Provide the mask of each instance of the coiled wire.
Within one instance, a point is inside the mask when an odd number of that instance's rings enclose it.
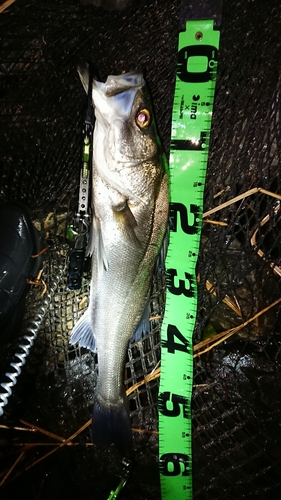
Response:
[[[4,412],[3,408],[7,405],[9,396],[11,396],[13,387],[16,385],[17,381],[35,340],[42,325],[47,311],[50,305],[52,299],[65,272],[65,263],[58,262],[56,255],[52,260],[51,267],[51,274],[49,282],[47,285],[47,291],[43,297],[39,294],[42,291],[37,289],[41,287],[32,288],[27,296],[26,303],[26,313],[24,317],[22,330],[23,334],[17,343],[13,360],[10,364],[5,376],[8,380],[1,383],[0,386],[5,391],[0,393],[0,417]],[[49,263],[52,257],[49,256]]]

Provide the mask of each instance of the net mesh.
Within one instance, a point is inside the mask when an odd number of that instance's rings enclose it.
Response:
[[[204,222],[197,270],[199,301],[194,343],[253,319],[235,335],[194,361],[193,432],[194,499],[243,498],[278,499],[281,482],[280,427],[280,308],[278,304],[261,315],[254,317],[280,297],[281,262],[280,247],[281,212],[279,199],[270,193],[281,193],[280,176],[280,18],[278,1],[232,1],[224,2],[217,85],[204,209],[210,222]],[[108,12],[73,1],[18,1],[0,15],[0,86],[1,168],[0,191],[1,201],[24,199],[32,208],[36,225],[44,234],[49,247],[42,275],[48,287],[59,271],[50,299],[44,303],[44,317],[32,349],[4,415],[7,425],[25,419],[67,438],[89,419],[97,370],[95,354],[69,346],[69,335],[73,325],[87,307],[90,276],[85,272],[82,290],[70,293],[65,287],[68,250],[66,231],[76,209],[81,148],[81,121],[85,97],[75,69],[80,58],[94,61],[101,77],[138,68],[144,69],[152,95],[158,127],[165,150],[169,151],[171,113],[176,65],[179,0],[172,3],[162,0],[144,1],[121,12]],[[90,433],[87,429],[76,437],[77,446],[65,447],[26,472],[25,465],[18,465],[19,476],[5,481],[3,492],[7,499],[24,487],[27,498],[64,498],[77,496],[104,498],[116,484],[116,476],[120,471],[120,461],[113,449],[97,453],[90,445]],[[153,280],[151,331],[143,341],[129,348],[125,373],[126,389],[132,387],[155,369],[159,360],[159,328],[164,306],[165,284],[159,269]],[[135,432],[136,449],[138,453],[137,467],[123,498],[160,498],[157,464],[157,435]],[[157,430],[157,400],[158,382],[156,378],[138,387],[129,395],[133,428],[150,431]],[[25,440],[15,432],[4,438],[3,471],[20,454],[15,444]],[[14,348],[13,344],[2,350],[2,358],[8,359]],[[30,466],[35,462],[35,455],[24,456]],[[241,197],[224,208],[219,206],[240,195]],[[33,310],[29,300],[26,315]],[[216,212],[207,213],[215,207],[221,208]]]

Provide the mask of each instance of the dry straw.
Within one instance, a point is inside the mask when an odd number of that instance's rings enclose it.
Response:
[[[0,6],[0,13],[4,12],[7,8],[15,2],[15,0],[7,0],[2,4]]]

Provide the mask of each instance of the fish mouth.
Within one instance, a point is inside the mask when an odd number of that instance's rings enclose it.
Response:
[[[97,80],[93,80],[93,90],[92,94],[94,107],[107,122],[110,123],[114,120],[122,119],[123,120],[129,117],[136,94],[145,84],[145,83],[142,73],[138,72],[131,72],[118,75],[109,75],[106,81],[102,82]]]
[[[145,81],[142,72],[137,70],[121,74],[122,75],[108,75],[108,76],[105,82],[99,80],[93,68],[87,63],[80,62],[77,69],[84,88],[87,94],[90,81],[91,80],[92,88],[92,96],[93,104],[100,118],[109,123],[115,118],[126,119],[130,114],[136,93],[140,89],[145,85]],[[93,80],[90,79],[90,73],[94,75]]]
[[[145,85],[145,82],[142,73],[137,71],[133,71],[119,75],[109,75],[104,85],[104,91],[106,96],[111,97],[131,89],[140,88]]]

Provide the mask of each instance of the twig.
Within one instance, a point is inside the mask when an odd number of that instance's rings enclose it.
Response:
[[[213,386],[217,382],[211,382],[213,383],[205,384],[193,384],[193,389],[200,389],[200,391],[198,390],[197,392],[201,392]]]
[[[9,426],[3,425],[1,423],[0,428],[4,429],[13,430],[17,430],[31,432],[35,432],[35,429],[29,429],[22,427],[13,426]]]
[[[86,296],[84,296],[79,303],[78,307],[80,311],[84,306],[86,304],[87,304],[88,297]]]
[[[49,212],[49,213],[44,221],[44,229],[48,229],[52,224],[49,224],[50,219],[51,219],[54,214],[54,212]]]
[[[6,480],[9,476],[18,463],[21,461],[25,453],[25,451],[23,451],[19,456],[11,467],[5,475],[0,484],[0,488],[4,484]]]
[[[50,443],[45,443],[40,442],[36,443],[14,443],[11,445],[9,446],[14,447],[25,447],[26,449],[38,447],[53,446],[59,446],[59,443],[54,442]],[[78,443],[73,443],[73,445],[76,444],[80,444]]]
[[[238,316],[242,317],[241,309],[238,303],[238,307],[236,302],[235,304],[234,301],[227,295],[226,294],[222,301],[224,303],[234,311]],[[205,285],[208,292],[209,290],[211,294],[215,296],[217,296],[217,294],[216,292],[213,284],[207,280],[206,281]]]
[[[31,256],[31,257],[35,259],[36,258],[37,258],[48,251],[49,249],[48,245],[47,247],[45,247],[38,252],[38,253]]]
[[[262,250],[258,248],[257,241],[257,234],[261,227],[262,227],[270,220],[270,216],[268,213],[262,220],[260,223],[259,227],[255,230],[251,237],[250,242],[256,252],[259,256],[265,260],[265,254]],[[277,275],[281,277],[281,268],[278,266],[273,263],[275,262],[270,262],[269,264],[270,266]],[[274,210],[275,215],[277,215],[280,209],[280,204],[281,203],[277,202],[275,207]]]
[[[131,387],[127,389],[126,394],[127,396],[134,392],[136,389],[144,384],[149,382],[157,378],[159,378],[160,374],[160,367],[159,367],[151,373],[147,375],[146,376],[144,379],[138,382]]]
[[[154,434],[158,435],[159,433],[158,431],[154,430],[141,429],[137,428],[132,428],[133,433],[134,432],[141,433]]]
[[[275,301],[271,304],[240,325],[216,335],[210,339],[207,339],[199,343],[193,347],[193,352],[195,352],[193,356],[195,358],[209,351],[222,342],[242,329],[250,323],[276,305],[281,302],[281,297]],[[200,352],[197,352],[206,346],[206,345],[210,345]]]
[[[224,222],[220,221],[212,220],[208,219],[204,219],[203,222],[206,223],[212,224],[215,225],[224,226],[228,226],[228,224]]]
[[[277,199],[281,201],[281,195],[272,192],[267,190],[260,187],[256,187],[249,190],[241,194],[222,204],[208,211],[203,214],[203,218],[208,216],[227,207],[228,206],[240,200],[250,196],[257,193],[262,193]]]
[[[214,199],[220,196],[227,191],[231,190],[230,189],[230,186],[228,186],[226,187],[221,190],[216,194],[213,196]]]
[[[55,448],[34,462],[25,469],[26,470],[28,470],[54,453],[59,449],[71,442],[76,437],[90,425],[92,421],[92,419],[91,419],[88,421],[78,430],[63,442]]]
[[[15,2],[15,0],[6,0],[0,7],[0,13],[4,12],[4,10],[6,10],[9,6]]]
[[[36,278],[33,280],[26,279],[27,283],[32,285],[39,286],[43,286],[43,290],[40,296],[43,297],[47,291],[47,286],[44,280],[42,279],[41,278],[43,271],[43,267],[39,272]]]
[[[33,424],[27,422],[23,420],[20,420],[20,422],[34,430],[39,432],[51,438],[61,442],[65,442],[66,440],[66,439],[53,433],[48,431]],[[69,445],[72,445],[74,443],[69,443]]]

